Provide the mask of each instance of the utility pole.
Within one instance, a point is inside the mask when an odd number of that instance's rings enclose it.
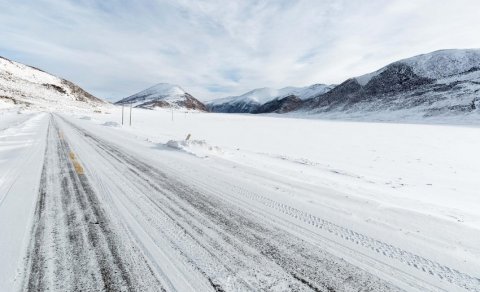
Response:
[[[131,127],[132,121],[132,103],[130,103],[130,117],[129,124]]]
[[[124,103],[122,103],[122,126],[124,123]]]

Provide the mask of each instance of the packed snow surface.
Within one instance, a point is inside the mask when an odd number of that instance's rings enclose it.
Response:
[[[29,238],[29,227],[33,219],[33,212],[37,196],[40,173],[42,168],[45,145],[45,138],[48,121],[45,114],[20,114],[16,111],[0,111],[0,263],[0,291],[14,291],[13,286],[18,273]]]

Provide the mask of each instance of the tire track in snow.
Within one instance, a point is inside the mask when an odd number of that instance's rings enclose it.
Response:
[[[393,259],[414,268],[420,272],[425,273],[463,288],[469,291],[480,291],[480,279],[461,272],[455,269],[446,266],[404,250],[354,231],[295,208],[279,202],[277,202],[261,195],[244,190],[237,189],[237,193],[243,194],[243,197],[259,203],[283,214],[335,236],[343,240],[345,240],[373,251],[381,256]]]
[[[239,185],[231,184],[224,184],[222,187],[230,189],[226,191],[232,199],[251,207],[256,210],[260,209],[258,203],[275,211],[291,218],[300,223],[314,228],[319,230],[321,234],[329,234],[328,241],[332,236],[336,237],[339,243],[344,242],[351,243],[360,246],[368,251],[372,251],[382,257],[397,261],[401,264],[405,265],[428,277],[434,277],[433,283],[438,280],[444,281],[469,291],[480,291],[480,279],[447,266],[381,241],[357,232],[288,205],[271,199],[257,193],[248,190]],[[209,187],[205,182],[191,178],[196,185],[205,187],[207,190]]]
[[[48,290],[63,291],[160,291],[162,287],[140,252],[111,221],[110,217],[105,212],[85,175],[77,171],[69,156],[71,149],[60,133],[53,118],[51,119],[48,130],[44,167],[42,172],[39,192],[32,229],[32,237],[25,261],[25,267],[22,290],[27,291],[44,291]]]
[[[143,162],[112,144],[77,127],[73,123],[63,120],[78,132],[78,134],[101,153],[102,158],[106,159],[117,172],[122,174],[140,190],[141,198],[149,201],[153,208],[165,214],[174,214],[169,219],[174,227],[168,227],[167,222],[161,221],[156,230],[173,239],[169,242],[188,258],[201,255],[202,250],[206,248],[205,254],[218,254],[217,258],[238,258],[238,264],[248,269],[256,268],[260,274],[264,273],[261,268],[252,265],[259,262],[265,265],[275,277],[287,277],[283,279],[295,285],[287,290],[340,291],[356,291],[359,287],[373,291],[397,291],[398,289],[368,273],[288,233],[262,222],[253,214],[207,193],[203,193],[181,182],[170,175]],[[225,280],[208,274],[216,271],[196,267],[205,274],[215,289],[225,289]],[[196,254],[189,254],[181,244],[190,239],[196,246]],[[213,231],[219,243],[218,249],[214,249],[208,237]],[[270,290],[265,286],[257,286],[262,282],[254,282],[255,288]],[[145,210],[144,216],[149,217],[147,210],[138,206],[139,211]],[[145,221],[155,224],[155,218],[151,218]],[[185,234],[179,238],[174,234]],[[192,259],[191,264],[199,264]],[[201,245],[208,242],[211,246],[205,245]],[[230,248],[223,248],[222,244]],[[232,276],[242,277],[234,274]]]
[[[240,201],[246,201],[255,202],[317,229],[322,233],[335,237],[339,240],[351,243],[373,252],[380,256],[410,267],[427,277],[432,277],[438,280],[447,282],[468,291],[480,291],[480,279],[420,256],[394,246],[359,233],[321,218],[282,203],[273,200],[261,195],[248,191],[238,186],[229,185],[233,191],[227,192],[229,196],[233,196]],[[173,187],[168,185],[173,183],[158,178],[168,176],[164,173],[151,167],[143,162],[126,153],[116,146],[90,134],[67,121],[69,124],[95,143],[107,153],[113,153],[116,159],[124,160],[124,163],[135,167],[135,172],[138,177],[141,172],[151,181],[165,188],[171,188],[176,192],[180,194],[186,191],[194,193],[200,197],[203,195],[190,188],[186,187],[183,191],[178,189],[183,183],[176,181]],[[205,182],[198,181],[194,182],[199,185],[205,184]],[[215,217],[212,213],[211,215],[211,219]],[[169,179],[175,181],[171,177]]]

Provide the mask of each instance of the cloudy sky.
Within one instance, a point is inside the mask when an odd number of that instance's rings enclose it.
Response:
[[[257,87],[303,86],[315,83],[339,83],[350,77],[367,73],[398,59],[443,48],[480,48],[480,0],[352,0],[268,1],[234,0],[230,1],[176,0],[0,0],[0,55],[44,70],[75,82],[97,96],[112,100],[127,96],[159,82],[177,83],[201,100],[240,94]]]

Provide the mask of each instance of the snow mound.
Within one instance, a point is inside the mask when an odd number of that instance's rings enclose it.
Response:
[[[108,121],[102,124],[103,126],[112,127],[121,127],[119,126],[121,125],[116,122],[112,121]]]
[[[0,99],[0,109],[7,109],[14,108],[15,106],[14,102],[10,100],[4,99]]]
[[[166,144],[167,147],[172,148],[177,150],[181,150],[199,157],[208,157],[209,154],[221,154],[222,152],[221,148],[216,146],[212,146],[208,144],[205,140],[169,140]]]

